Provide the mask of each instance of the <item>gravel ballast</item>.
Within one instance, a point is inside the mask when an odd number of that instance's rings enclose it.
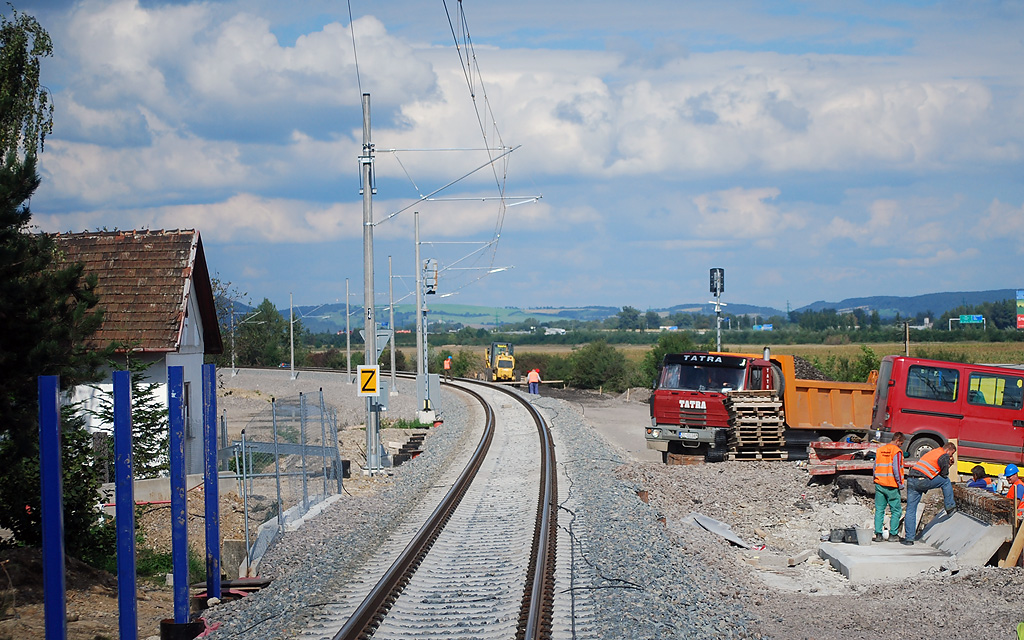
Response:
[[[560,493],[559,526],[571,533],[569,545],[560,542],[559,553],[572,552],[573,580],[567,592],[580,614],[571,638],[803,638],[849,640],[884,637],[933,638],[957,636],[1009,637],[1024,612],[1024,570],[986,568],[939,572],[889,583],[852,585],[815,555],[819,537],[830,528],[860,525],[871,518],[870,498],[846,495],[840,503],[831,484],[809,483],[807,473],[796,462],[733,462],[710,465],[678,466],[638,462],[603,438],[595,427],[602,414],[587,407],[588,395],[566,401],[550,397],[531,397],[553,426],[558,462]],[[431,431],[421,456],[401,467],[389,478],[364,482],[362,492],[345,496],[324,513],[271,547],[260,569],[276,581],[258,595],[214,608],[205,615],[210,622],[222,624],[211,638],[269,638],[294,636],[297,625],[317,614],[321,604],[330,601],[332,587],[358,575],[359,565],[466,439],[476,413],[444,390],[444,426]],[[726,522],[747,543],[767,546],[760,551],[743,550],[691,523],[692,511]],[[360,423],[362,404],[342,399],[339,414],[348,413],[347,425]],[[796,567],[778,567],[775,562],[811,550]],[[415,397],[400,381],[401,403]],[[647,406],[639,404],[637,424],[641,424]],[[394,416],[405,409],[393,401]],[[619,423],[612,428],[637,428]],[[647,504],[637,494],[646,491]]]

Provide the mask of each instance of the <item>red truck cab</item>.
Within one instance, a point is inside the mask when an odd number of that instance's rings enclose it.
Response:
[[[995,465],[1024,464],[1024,371],[1010,368],[949,362],[887,355],[881,362],[872,412],[872,427],[877,438],[886,442],[898,431],[907,435],[907,458],[915,458],[951,439],[958,441],[958,458]]]
[[[686,453],[694,455],[705,455],[708,460],[716,461],[724,458],[727,446],[729,416],[724,404],[725,396],[731,391],[773,388],[772,384],[781,383],[782,377],[777,365],[750,355],[701,352],[678,353],[664,356],[650,399],[651,425],[645,433],[648,448],[661,451],[665,460],[669,453]]]

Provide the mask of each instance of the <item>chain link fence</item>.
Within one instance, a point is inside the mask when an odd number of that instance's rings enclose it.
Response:
[[[239,494],[242,498],[245,522],[248,575],[276,536],[333,495],[343,492],[343,469],[338,447],[337,411],[325,404],[322,390],[317,397],[300,393],[295,399],[274,399],[269,409],[253,418],[242,431],[239,439],[228,443],[226,425],[222,417],[219,458],[222,469],[236,472]],[[260,523],[255,541],[249,539],[250,523]]]

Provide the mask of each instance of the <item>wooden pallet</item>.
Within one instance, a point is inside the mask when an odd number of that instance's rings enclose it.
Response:
[[[766,436],[757,438],[753,437],[738,439],[730,439],[728,444],[731,449],[756,448],[754,447],[772,449],[785,447],[785,439],[781,437]]]
[[[763,450],[759,449],[751,451],[738,450],[727,455],[728,461],[743,461],[766,460],[788,460],[788,451],[779,449],[771,450]]]

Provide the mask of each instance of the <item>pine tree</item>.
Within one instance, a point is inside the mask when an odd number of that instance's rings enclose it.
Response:
[[[36,155],[52,125],[52,108],[39,81],[40,58],[51,54],[50,38],[33,17],[14,12],[12,20],[0,14],[0,229],[0,417],[0,527],[10,529],[19,543],[37,544],[41,538],[39,469],[37,376],[59,374],[63,390],[94,378],[103,355],[86,348],[85,340],[100,326],[102,315],[95,292],[96,278],[84,278],[81,264],[57,268],[54,262],[54,244],[48,236],[30,233],[31,213],[27,204],[40,182],[36,169]],[[65,412],[62,422],[65,497],[65,529],[68,551],[73,554],[86,544],[97,514],[98,484],[88,455],[81,450],[89,440],[82,421]]]
[[[150,366],[137,356],[130,346],[121,345],[119,350],[121,358],[109,360],[111,370],[125,370],[130,372],[133,474],[136,479],[156,478],[169,472],[169,428],[167,408],[158,398],[159,384],[147,380],[145,375]],[[98,408],[89,412],[101,422],[98,428],[112,434],[114,422],[114,394],[94,386],[100,392]],[[110,438],[108,456],[113,459],[112,442]]]

